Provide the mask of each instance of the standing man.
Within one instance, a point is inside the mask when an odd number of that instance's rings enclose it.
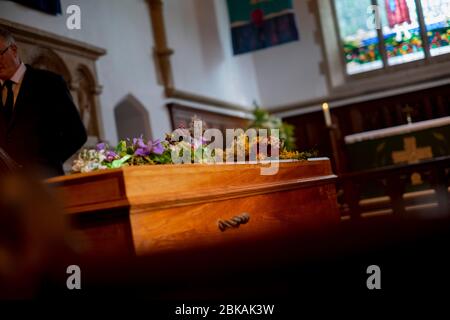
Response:
[[[36,171],[41,177],[45,178],[64,174],[62,164],[71,156],[86,142],[87,138],[86,132],[68,89],[62,77],[51,72],[35,69],[23,63],[20,59],[17,46],[11,33],[0,26],[0,147],[21,166],[26,170]]]

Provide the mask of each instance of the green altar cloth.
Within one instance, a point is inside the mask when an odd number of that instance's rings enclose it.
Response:
[[[450,117],[444,117],[431,120],[371,131],[350,135],[345,137],[345,141],[350,162],[350,167],[352,171],[361,171],[396,164],[413,163],[423,160],[441,156],[450,155]]]

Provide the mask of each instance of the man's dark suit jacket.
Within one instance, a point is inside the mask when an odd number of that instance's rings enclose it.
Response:
[[[11,121],[7,123],[2,111],[0,115],[0,146],[20,165],[27,170],[34,171],[42,177],[50,177],[64,174],[62,164],[71,156],[86,142],[87,138],[86,132],[70,93],[62,77],[48,71],[38,70],[28,65],[16,101]]]

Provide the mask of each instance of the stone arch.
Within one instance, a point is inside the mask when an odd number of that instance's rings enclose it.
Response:
[[[52,49],[40,47],[36,49],[36,50],[33,56],[30,60],[30,65],[35,68],[40,69],[51,71],[60,75],[64,78],[65,82],[70,86],[72,78],[71,74],[63,59],[56,53]]]
[[[80,113],[80,116],[84,124],[88,134],[88,136],[99,136],[99,129],[96,102],[97,87],[95,79],[91,72],[87,67],[83,65],[79,65],[76,70],[75,74],[74,85],[75,83],[74,90],[76,93],[76,97],[74,97]]]
[[[142,134],[145,139],[152,139],[152,138],[149,114],[145,107],[132,95],[129,94],[117,104],[114,110],[117,133],[119,139],[138,137]]]

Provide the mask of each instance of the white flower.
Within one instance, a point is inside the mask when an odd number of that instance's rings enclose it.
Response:
[[[79,153],[78,158],[74,160],[72,167],[72,172],[90,172],[95,170],[106,169],[107,167],[101,164],[106,158],[105,151],[103,150],[99,151],[92,149],[89,150],[85,149]]]

